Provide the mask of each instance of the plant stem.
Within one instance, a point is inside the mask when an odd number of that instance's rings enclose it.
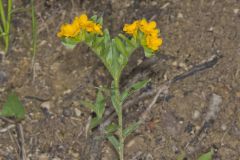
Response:
[[[7,17],[5,16],[3,3],[2,0],[0,0],[0,14],[2,26],[1,29],[1,33],[4,34],[3,37],[5,47],[4,52],[5,52],[4,54],[6,55],[8,51],[9,45],[9,40],[10,26],[11,20],[12,4],[12,0],[8,0],[8,6],[7,13]]]
[[[118,115],[118,121],[119,129],[118,127],[119,139],[119,151],[118,149],[119,154],[119,158],[120,160],[124,160],[124,144],[123,129],[123,125],[122,110],[122,106],[120,93],[119,88],[119,81],[118,79],[114,79],[115,95],[116,101],[118,105],[119,112],[117,113]]]
[[[10,28],[11,20],[12,4],[12,0],[8,0],[8,7],[7,16],[6,31],[5,46],[5,54],[7,54],[9,47],[9,38],[10,34],[9,36],[10,32]]]

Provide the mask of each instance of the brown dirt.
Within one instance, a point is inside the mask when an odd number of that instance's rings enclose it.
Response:
[[[239,160],[240,154],[240,111],[239,107],[240,97],[240,4],[239,0],[200,0],[196,1],[186,0],[111,0],[94,1],[90,0],[74,0],[70,1],[58,0],[37,1],[36,5],[38,25],[38,46],[35,65],[36,69],[34,82],[32,73],[30,52],[31,46],[31,17],[29,12],[18,12],[13,15],[11,38],[11,45],[9,54],[0,65],[0,107],[4,102],[8,94],[13,90],[17,92],[27,111],[26,119],[22,122],[24,131],[26,152],[29,159],[36,160],[54,159],[75,160],[93,160],[97,159],[108,160],[116,159],[116,154],[107,142],[102,140],[97,130],[87,137],[85,136],[86,124],[91,113],[78,102],[84,99],[94,99],[97,85],[110,85],[111,78],[104,67],[84,44],[78,46],[73,50],[68,50],[62,46],[56,34],[61,24],[69,21],[76,15],[85,12],[89,15],[103,15],[105,21],[103,26],[110,29],[113,36],[121,32],[123,24],[143,17],[157,21],[164,41],[163,46],[157,55],[160,59],[157,64],[158,72],[151,71],[150,77],[143,77],[152,79],[152,88],[156,88],[160,83],[209,58],[215,53],[222,56],[218,63],[212,68],[194,75],[170,86],[169,94],[171,98],[157,103],[152,110],[146,123],[139,128],[127,141],[125,155],[126,159],[147,160],[175,160],[182,153],[186,153],[186,159],[194,159],[211,148],[215,149],[214,160]],[[12,128],[6,132],[0,133],[0,159],[13,160],[17,159],[16,130]],[[152,100],[151,96],[125,111],[125,121],[126,125],[138,118]],[[140,59],[144,61],[142,51],[138,50],[131,60],[122,78],[126,82],[132,79],[132,70],[137,74],[143,72],[136,64]],[[222,101],[216,110],[212,112],[210,106],[214,95],[218,96]],[[29,0],[15,1],[15,8],[29,8]],[[208,126],[203,125],[211,111],[214,115]],[[0,130],[10,125],[0,120]],[[162,59],[161,54],[171,58]],[[205,131],[198,134],[203,126]],[[151,65],[144,69],[151,70]]]

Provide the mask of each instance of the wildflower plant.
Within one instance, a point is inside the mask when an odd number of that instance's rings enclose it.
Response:
[[[63,24],[60,28],[60,30],[57,35],[65,46],[69,48],[73,48],[79,43],[83,42],[89,46],[100,59],[111,75],[113,79],[110,89],[111,96],[110,97],[111,101],[118,118],[118,124],[113,123],[105,128],[107,138],[118,152],[120,160],[124,160],[124,142],[127,136],[133,132],[139,125],[139,123],[134,123],[125,128],[123,125],[123,114],[122,107],[126,99],[134,92],[146,86],[149,80],[141,81],[134,84],[128,88],[122,91],[119,87],[120,78],[123,70],[128,63],[130,57],[135,50],[140,47],[143,47],[145,56],[152,57],[162,44],[162,40],[159,36],[159,31],[156,27],[156,22],[154,21],[149,22],[145,19],[135,21],[131,24],[125,24],[123,30],[128,35],[120,34],[112,39],[110,35],[108,29],[102,29],[103,19],[104,18],[95,16],[88,18],[85,13],[74,19],[72,23],[68,24]],[[102,122],[105,110],[106,96],[105,98],[101,87],[98,91],[95,103],[88,101],[82,101],[82,104],[92,110],[97,116],[91,119],[90,129],[94,128]]]

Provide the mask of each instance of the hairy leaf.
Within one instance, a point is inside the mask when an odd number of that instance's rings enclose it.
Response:
[[[132,124],[125,129],[123,131],[123,137],[125,138],[129,135],[139,127],[139,123],[136,123],[136,122]]]
[[[135,92],[145,87],[150,81],[151,80],[145,80],[138,82],[134,84],[127,89],[122,93],[122,101],[123,101],[133,92]]]
[[[214,153],[212,148],[210,152],[209,150],[209,152],[204,154],[200,156],[197,160],[212,160],[213,154]]]
[[[120,111],[120,106],[119,102],[116,101],[115,95],[112,95],[111,98],[112,103],[115,110],[118,115]]]
[[[152,50],[146,47],[144,47],[144,53],[147,58],[149,58],[153,56],[154,55]]]
[[[81,104],[93,111],[96,112],[94,104],[92,104],[92,102],[86,100],[84,101],[80,101]]]
[[[91,17],[90,20],[94,21],[95,23],[97,20],[97,15],[95,15]]]
[[[0,113],[1,116],[9,117],[13,117],[17,119],[18,120],[24,119],[25,114],[25,110],[24,107],[20,101],[15,93],[13,93],[8,96],[7,100],[3,106],[3,108],[1,112]]]
[[[120,144],[117,138],[113,135],[107,137],[108,139],[114,147],[116,150],[117,151],[119,151]]]
[[[71,38],[63,38],[61,42],[62,42],[63,45],[67,48],[71,49],[75,48],[75,47],[79,41],[75,39]]]
[[[112,123],[108,125],[105,129],[105,130],[109,135],[109,133],[113,133],[113,132],[117,131],[118,127],[118,125],[114,123]]]
[[[102,122],[102,118],[95,117],[91,119],[90,125],[90,129],[92,129],[96,127]]]
[[[127,53],[124,45],[122,41],[117,37],[115,37],[115,41],[116,47],[119,52],[125,56],[128,56],[128,53]]]
[[[98,18],[97,21],[98,24],[103,25],[103,17],[102,16]]]
[[[101,91],[99,89],[97,96],[95,104],[96,113],[99,118],[102,118],[103,114],[105,110],[105,100],[103,95]]]

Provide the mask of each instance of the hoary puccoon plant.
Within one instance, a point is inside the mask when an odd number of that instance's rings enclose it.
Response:
[[[126,89],[122,91],[119,87],[120,78],[123,70],[128,63],[130,57],[135,50],[140,47],[143,47],[145,56],[152,57],[162,44],[162,40],[159,36],[159,31],[156,27],[156,21],[151,21],[149,22],[145,19],[137,20],[130,24],[124,24],[123,30],[127,35],[121,34],[111,39],[108,29],[102,29],[103,19],[104,18],[95,16],[88,18],[87,14],[82,14],[74,19],[72,23],[68,24],[63,24],[60,28],[60,30],[57,35],[65,46],[69,48],[73,48],[79,43],[83,42],[92,49],[92,50],[102,62],[112,76],[113,81],[109,90],[111,94],[108,96],[117,115],[118,119],[117,124],[113,123],[105,127],[106,137],[114,147],[119,155],[120,160],[124,160],[124,142],[127,136],[139,126],[139,123],[134,123],[125,128],[123,124],[123,112],[122,107],[126,99],[129,95],[145,86],[149,81],[147,80],[138,82]],[[91,119],[90,127],[91,129],[96,127],[103,121],[106,99],[103,88],[99,87],[96,98],[96,101],[93,103],[89,101],[82,101],[83,105],[89,108],[97,115]]]

